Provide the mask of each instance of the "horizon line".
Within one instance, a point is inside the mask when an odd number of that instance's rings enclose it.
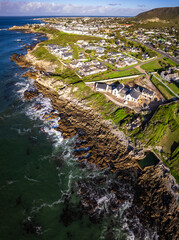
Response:
[[[25,16],[21,15],[17,15],[11,16],[13,15],[9,16],[8,15],[6,16],[0,16],[1,17],[135,17],[133,16],[120,16],[106,15],[108,16],[100,15],[80,15],[82,16],[78,15],[49,15],[51,16],[47,15],[28,15],[30,16],[24,15]]]

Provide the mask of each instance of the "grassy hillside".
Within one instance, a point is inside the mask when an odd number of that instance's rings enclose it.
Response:
[[[153,9],[149,11],[144,12],[139,14],[135,17],[135,20],[146,20],[155,18],[159,18],[161,20],[169,20],[178,19],[179,17],[179,7],[167,7],[163,8],[159,8]]]
[[[179,182],[179,101],[166,105],[160,106],[156,112],[142,131],[135,136],[140,139],[144,144],[147,148],[147,146],[152,146],[155,151],[161,156],[165,164],[170,167],[172,173]],[[157,146],[163,147],[161,148],[163,149],[159,153],[156,147]]]

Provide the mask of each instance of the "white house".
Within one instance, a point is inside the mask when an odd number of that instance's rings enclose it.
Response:
[[[126,99],[126,100],[130,101],[137,102],[141,95],[141,92],[134,88],[132,88],[130,92],[127,94]]]
[[[116,97],[120,97],[120,93],[123,88],[124,88],[124,84],[117,84],[119,85],[115,85],[117,86],[112,89],[112,94],[116,96]]]

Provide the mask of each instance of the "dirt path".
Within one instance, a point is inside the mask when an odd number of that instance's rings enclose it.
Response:
[[[127,105],[129,104],[124,104],[116,100],[115,100],[114,96],[112,96],[108,93],[103,93],[107,98],[108,99],[114,103],[116,105],[122,107],[127,107],[135,111],[136,113],[136,109],[134,107]]]
[[[143,69],[140,67],[145,63],[142,63],[134,67],[137,69],[137,70],[144,74],[145,74],[147,82],[147,86],[154,91],[158,93],[157,94],[161,99],[165,99],[163,96],[154,85],[151,81],[150,78],[150,77],[147,72]],[[157,59],[159,59],[158,57]]]

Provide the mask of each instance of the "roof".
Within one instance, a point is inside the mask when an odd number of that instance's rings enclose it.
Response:
[[[97,88],[106,90],[107,86],[107,84],[105,83],[95,83],[95,87]]]
[[[121,93],[126,94],[128,93],[129,89],[130,88],[124,87],[121,91]]]
[[[145,94],[153,96],[151,95],[155,94],[151,91],[145,88],[143,88],[142,93]]]
[[[122,84],[118,84],[118,86],[116,87],[118,91],[119,91],[124,88],[124,85]]]
[[[132,98],[137,99],[138,99],[141,94],[142,93],[138,91],[133,88],[130,92],[129,94]]]
[[[63,56],[72,56],[72,52],[66,52],[68,53],[64,53]]]

